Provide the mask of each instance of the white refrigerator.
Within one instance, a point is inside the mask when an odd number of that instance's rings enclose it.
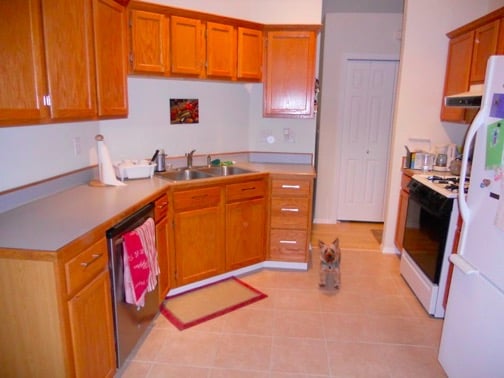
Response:
[[[454,265],[453,273],[441,338],[439,354],[439,361],[450,378],[491,378],[504,377],[504,168],[503,164],[504,136],[504,56],[491,56],[488,62],[482,102],[480,110],[467,132],[463,151],[469,151],[471,143],[474,139],[474,149],[468,194],[459,196],[459,206],[463,221],[458,253],[450,256],[450,260]],[[467,174],[467,154],[464,155],[461,171],[461,179]]]

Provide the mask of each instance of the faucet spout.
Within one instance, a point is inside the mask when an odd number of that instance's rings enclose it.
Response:
[[[190,152],[185,154],[187,161],[187,166],[188,168],[192,168],[193,164],[193,155],[196,150],[194,149]]]

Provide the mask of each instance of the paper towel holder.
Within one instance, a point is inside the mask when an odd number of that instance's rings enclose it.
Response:
[[[105,183],[101,181],[102,174],[101,169],[102,171],[102,167],[99,160],[97,165],[98,169],[98,178],[93,179],[89,181],[88,185],[94,187],[107,187],[112,185]],[[102,134],[98,134],[95,136],[95,140],[97,143],[97,152],[99,155],[98,148],[99,150],[98,143],[105,141],[104,140],[104,138]]]

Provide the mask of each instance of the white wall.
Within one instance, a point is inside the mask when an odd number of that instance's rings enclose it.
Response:
[[[340,128],[342,93],[344,80],[343,73],[345,60],[348,55],[374,58],[378,57],[399,58],[400,48],[400,42],[395,35],[402,29],[402,14],[380,13],[330,13],[325,15],[324,28],[322,80],[321,84],[320,127],[317,187],[315,206],[315,221],[319,223],[336,223],[337,215],[339,147],[338,132]]]
[[[180,155],[194,148],[203,153],[251,150],[314,153],[315,120],[262,119],[262,84],[248,84],[166,79],[140,78],[128,78],[130,115],[128,119],[93,122],[64,123],[56,125],[0,128],[0,186],[0,192],[89,166],[96,162],[94,135],[103,133],[113,159],[150,157],[156,148],[164,148],[169,155]],[[313,0],[309,2],[302,0],[158,0],[157,3],[263,23],[321,24],[322,0]],[[196,125],[169,125],[169,98],[196,98],[200,100],[200,123]],[[296,143],[286,143],[280,138],[285,127],[291,128],[296,138]],[[73,138],[79,138],[82,152],[78,157],[73,154]],[[275,144],[266,144],[265,134],[277,136]]]
[[[446,33],[493,10],[496,5],[489,1],[457,0],[447,0],[440,2],[436,0],[407,0],[405,6],[405,26],[403,32],[404,44],[402,49],[394,127],[394,133],[390,163],[389,190],[383,242],[383,250],[387,252],[395,252],[393,241],[400,185],[401,158],[404,154],[404,147],[410,137],[431,137],[433,143],[441,143],[451,140],[460,144],[467,127],[456,124],[440,123],[439,118],[445,70],[448,41]]]

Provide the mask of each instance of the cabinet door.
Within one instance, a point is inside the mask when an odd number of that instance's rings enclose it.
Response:
[[[225,265],[224,240],[224,215],[220,206],[177,213],[175,215],[175,233],[176,275],[175,279],[178,286],[197,281],[223,273]]]
[[[503,17],[500,21],[499,33],[497,47],[497,52],[495,52],[499,55],[504,55],[504,19]]]
[[[167,17],[161,14],[136,10],[132,10],[130,14],[131,24],[131,45],[132,49],[131,58],[131,68],[133,73],[164,73],[168,71],[169,51],[168,25],[169,21]]]
[[[449,41],[449,46],[445,79],[444,92],[444,96],[450,95],[467,91],[469,88],[469,83],[471,68],[471,61],[474,36],[474,30]],[[453,122],[465,122],[465,110],[461,108],[448,107],[444,106],[444,97],[441,112],[441,120]]]
[[[496,53],[499,30],[499,26],[500,20],[495,21],[476,29],[474,39],[474,44],[472,56],[471,72],[470,83],[483,83],[485,77],[487,62],[490,56]]]
[[[2,87],[0,94],[0,124],[12,124],[18,121],[32,121],[47,118],[49,114],[48,108],[43,105],[43,97],[46,93],[45,66],[43,51],[42,29],[40,6],[40,0],[29,0],[27,1],[0,1],[0,13],[2,17],[0,24],[0,43],[2,54],[2,68],[0,72],[0,80]]]
[[[51,117],[55,119],[67,119],[90,118],[96,116],[96,85],[94,59],[92,9],[91,0],[62,0],[58,1],[42,0],[44,38],[48,85],[51,99]]]
[[[403,245],[404,232],[406,223],[407,210],[408,204],[408,194],[405,190],[401,190],[399,199],[398,212],[396,224],[395,237],[394,242],[400,253],[402,253]]]
[[[206,29],[206,37],[207,59],[206,75],[210,77],[233,79],[236,75],[236,55],[237,51],[236,40],[236,32],[234,26],[211,22],[207,22]]]
[[[265,260],[265,240],[266,208],[266,200],[263,198],[256,199],[228,204],[226,206],[226,269],[231,270],[257,263]]]
[[[170,36],[171,42],[171,72],[177,74],[195,76],[203,75],[203,64],[205,60],[204,37],[203,39],[204,27],[200,20],[176,16],[171,16]]]
[[[160,301],[161,302],[164,300],[170,288],[169,252],[168,227],[168,220],[166,217],[159,221],[156,225],[156,246],[158,254],[158,260],[160,271],[158,278]]]
[[[316,35],[314,31],[267,31],[266,60],[266,76],[264,86],[264,117],[286,117],[309,118],[313,117],[314,84],[315,76],[315,65]]]
[[[68,303],[72,344],[76,372],[75,377],[110,377],[114,375],[116,365],[115,360],[114,338],[111,295],[109,275],[108,271],[104,271],[83,289],[74,296]]]
[[[128,111],[127,98],[127,85],[126,81],[127,73],[126,14],[125,8],[121,6],[113,0],[94,0],[93,5],[95,56],[97,83],[97,92],[98,116],[127,116]]]
[[[245,80],[255,80],[260,81],[262,77],[263,51],[263,34],[261,30],[257,30],[240,27],[238,29],[238,65],[237,78]]]

